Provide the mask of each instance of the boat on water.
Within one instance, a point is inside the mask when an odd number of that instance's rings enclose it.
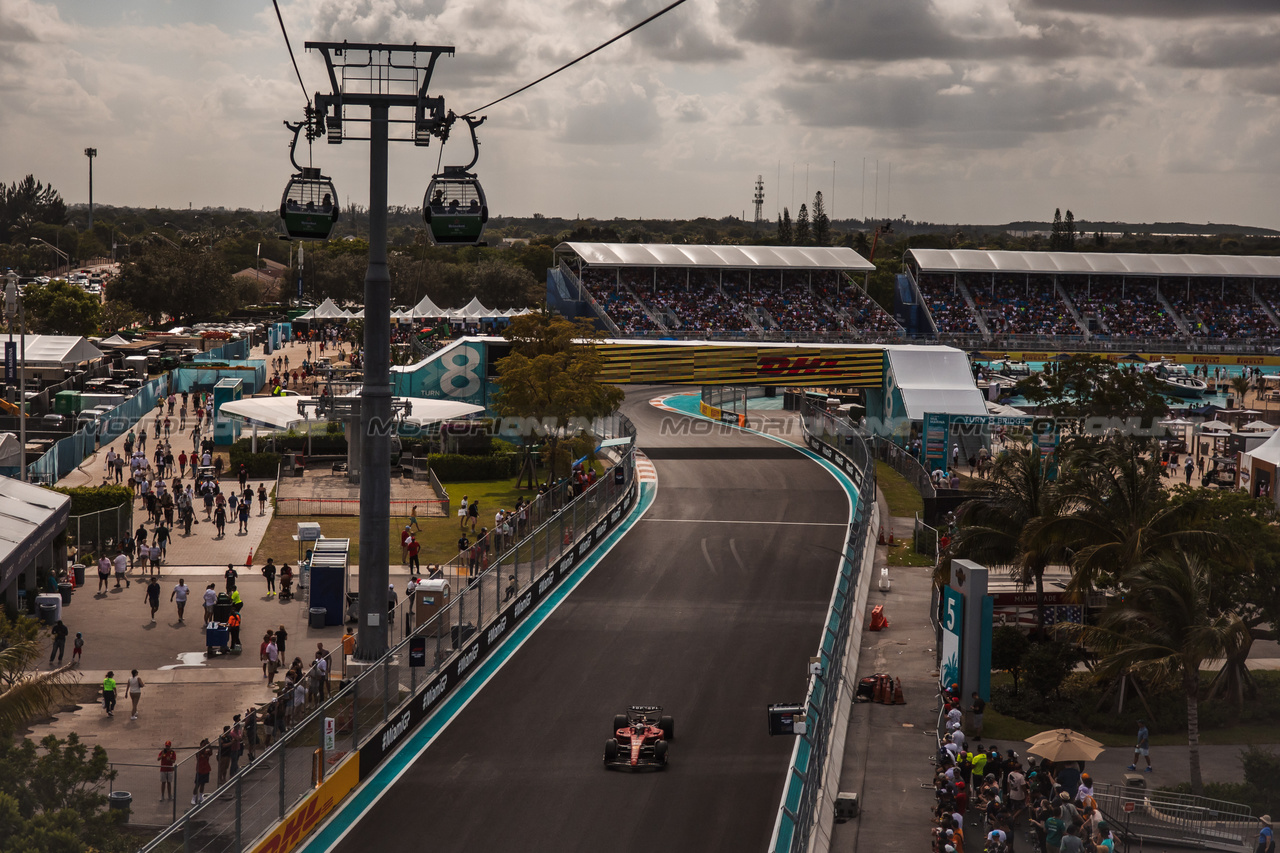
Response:
[[[1207,383],[1191,375],[1185,366],[1167,360],[1149,363],[1145,369],[1152,373],[1160,382],[1164,393],[1173,396],[1184,398],[1198,398],[1203,396],[1207,389]]]

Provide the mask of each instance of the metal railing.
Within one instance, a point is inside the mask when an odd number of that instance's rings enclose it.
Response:
[[[924,522],[919,511],[915,515],[913,531],[913,548],[916,553],[928,556],[937,560],[939,547],[939,531]]]
[[[874,504],[875,470],[867,436],[846,424],[842,424],[830,413],[806,404],[803,421],[806,438],[816,438],[836,455],[843,457],[835,463],[847,472],[852,468],[864,474],[854,478],[858,493],[835,587],[818,654],[822,664],[821,674],[811,676],[806,701],[806,733],[800,736],[784,793],[776,838],[770,850],[800,852],[808,849],[819,808],[819,798],[840,696],[857,595]],[[826,439],[833,435],[841,439],[834,444]]]
[[[937,491],[932,479],[924,467],[909,451],[893,442],[880,436],[875,436],[874,441],[876,456],[891,466],[919,491],[924,499],[937,497]]]
[[[468,640],[502,612],[508,601],[525,593],[535,580],[577,545],[577,536],[602,521],[627,496],[635,479],[634,451],[629,447],[620,461],[626,472],[621,484],[606,476],[572,499],[495,558],[486,571],[472,574],[439,613],[410,630],[378,661],[360,666],[361,674],[343,683],[335,694],[299,720],[247,766],[143,847],[142,852],[181,850],[185,853],[241,853],[251,841],[274,827],[342,761],[390,719],[400,714],[420,687],[451,664]],[[422,637],[426,646],[426,666],[406,667],[410,641]],[[333,718],[337,734],[334,750],[324,750],[324,719]],[[634,426],[622,415],[601,421],[615,424],[621,433],[634,436]],[[191,781],[188,759],[179,766],[179,789]],[[404,625],[407,602],[400,602],[392,624]],[[445,569],[457,574],[456,560]]]
[[[1229,851],[1247,850],[1256,837],[1259,825],[1247,805],[1166,791],[1155,791],[1107,783],[1097,783],[1094,789],[1094,798],[1109,824],[1123,833],[1144,843],[1151,842]],[[1125,803],[1133,803],[1132,812],[1125,812]]]

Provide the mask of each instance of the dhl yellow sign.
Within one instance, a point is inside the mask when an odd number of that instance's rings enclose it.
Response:
[[[735,385],[880,387],[884,377],[884,353],[882,349],[826,346],[774,346],[726,344],[687,344],[676,342],[647,344],[596,344],[603,362],[599,380],[619,384]]]
[[[329,776],[318,788],[309,795],[262,841],[253,849],[252,853],[290,853],[359,782],[359,753],[351,753]]]

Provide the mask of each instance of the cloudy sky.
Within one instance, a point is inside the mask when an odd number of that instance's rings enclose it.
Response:
[[[768,218],[822,190],[835,217],[890,215],[940,222],[995,222],[1051,216],[1054,207],[1071,208],[1079,219],[1211,221],[1280,227],[1280,2],[1276,0],[689,0],[658,22],[532,90],[486,111],[479,171],[496,214],[672,218],[749,214],[755,176],[764,177]],[[304,102],[269,0],[0,0],[0,180],[11,182],[30,172],[56,186],[73,203],[87,200],[86,146],[95,146],[95,200],[120,205],[274,208],[290,171],[282,119],[300,117]],[[282,0],[281,7],[309,91],[327,88],[322,59],[301,49],[304,40],[455,44],[457,57],[441,59],[432,87],[457,112],[471,111],[541,75],[662,7],[668,0]],[[336,181],[341,198],[367,203],[367,145],[319,143],[315,159]],[[404,144],[391,149],[391,203],[418,205],[440,152]],[[471,153],[460,139],[445,148],[444,162],[465,162]]]

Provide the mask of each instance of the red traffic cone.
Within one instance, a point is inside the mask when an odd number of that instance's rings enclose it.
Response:
[[[877,542],[878,545],[885,545],[886,543],[883,526],[879,530]]]
[[[892,531],[890,531],[887,544],[891,546],[895,544],[895,540]]]
[[[245,564],[246,567],[252,567],[253,563],[253,549],[251,546],[249,549],[247,558]]]
[[[906,705],[901,685],[900,679],[895,686],[892,705]]]

